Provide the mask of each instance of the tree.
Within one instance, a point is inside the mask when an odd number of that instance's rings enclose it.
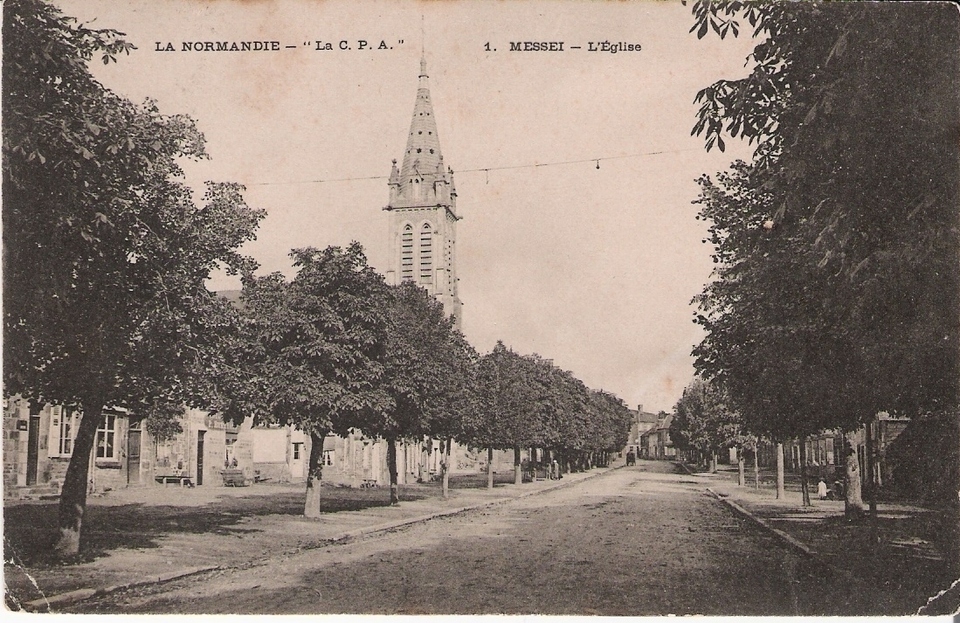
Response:
[[[485,419],[473,431],[472,442],[479,446],[494,449],[514,449],[515,484],[521,484],[521,449],[533,445],[541,429],[541,423],[538,418],[538,403],[533,384],[535,364],[506,347],[502,342],[498,342],[491,352],[480,358],[477,375],[479,408]]]
[[[421,439],[430,434],[443,436],[444,448],[444,481],[448,484],[449,468],[449,448],[452,438],[459,430],[460,409],[471,406],[472,367],[475,354],[454,326],[453,319],[444,315],[443,306],[424,289],[412,283],[404,283],[389,289],[387,339],[382,360],[385,372],[381,379],[380,389],[388,399],[380,410],[373,412],[360,425],[365,434],[384,438],[388,445],[388,463],[392,504],[399,503],[396,445],[400,439]]]
[[[630,411],[622,400],[614,394],[601,390],[592,390],[589,395],[593,404],[596,421],[594,438],[591,446],[592,450],[600,455],[602,465],[606,466],[609,461],[609,455],[614,452],[621,451],[628,442],[629,432],[633,417]]]
[[[355,242],[345,248],[332,246],[322,250],[309,247],[291,251],[297,275],[288,283],[280,273],[257,278],[246,274],[242,298],[243,330],[237,337],[219,377],[219,410],[226,419],[238,422],[251,415],[260,424],[292,425],[311,437],[304,515],[308,517],[320,516],[323,442],[330,432],[345,436],[386,407],[391,398],[380,388],[385,373],[383,360],[388,340],[388,289],[381,276],[368,266],[361,246]]]
[[[438,343],[430,354],[440,370],[437,383],[427,395],[425,403],[427,418],[427,436],[442,440],[444,453],[442,483],[443,496],[448,497],[449,477],[453,469],[452,458],[452,444],[454,440],[459,442],[467,438],[480,418],[477,395],[477,382],[476,375],[479,355],[459,331],[455,330],[451,322],[431,324],[438,334]]]
[[[669,433],[674,444],[679,448],[690,448],[696,450],[700,457],[708,461],[712,472],[716,472],[716,456],[721,450],[737,443],[741,434],[739,416],[727,406],[725,397],[720,389],[700,378],[695,378],[692,383],[685,388],[682,396],[674,408],[675,413],[670,426]]]
[[[694,350],[698,372],[721,387],[731,407],[738,412],[745,431],[772,439],[778,446],[790,438],[805,438],[829,425],[851,429],[856,425],[856,414],[848,410],[837,410],[839,386],[845,379],[840,356],[844,338],[828,328],[835,325],[833,302],[811,295],[824,287],[823,278],[772,230],[763,225],[769,221],[773,195],[759,183],[763,178],[756,168],[738,161],[715,182],[707,176],[701,177],[700,218],[711,222],[709,233],[714,249],[714,279],[695,300],[700,308],[695,320],[705,328],[706,336]],[[778,476],[778,492],[782,492],[782,478]],[[806,480],[802,477],[803,491],[807,493]]]
[[[216,342],[219,327],[207,321],[222,314],[222,303],[203,285],[212,270],[222,265],[236,271],[251,264],[235,250],[252,237],[262,214],[245,206],[238,184],[208,184],[203,206],[195,206],[190,190],[182,183],[178,158],[204,158],[203,136],[188,117],[162,115],[151,101],[139,107],[110,92],[90,76],[86,63],[98,52],[106,63],[132,47],[117,32],[76,26],[54,8],[38,0],[14,0],[4,4],[3,41],[3,97],[4,375],[5,393],[80,409],[82,414],[61,494],[57,551],[61,556],[77,554],[86,499],[89,458],[105,405],[143,411],[155,404],[204,403],[192,390],[198,355],[196,344]]]
[[[559,455],[561,470],[569,471],[578,454],[582,452],[588,441],[589,433],[587,423],[591,406],[591,399],[588,388],[570,372],[551,365],[549,371],[550,378],[548,399],[544,403],[544,414],[547,419],[548,434],[546,444],[556,450]]]
[[[808,427],[797,427],[796,436],[819,425],[851,430],[883,409],[908,414],[957,408],[958,306],[957,248],[958,147],[953,130],[958,109],[958,65],[956,57],[944,58],[942,49],[955,49],[959,38],[955,11],[944,5],[880,5],[864,3],[774,3],[730,1],[694,4],[696,34],[737,34],[742,16],[763,36],[751,56],[754,66],[747,79],[717,82],[696,95],[702,106],[694,132],[705,135],[707,147],[724,147],[722,135],[741,136],[759,145],[749,175],[750,202],[767,197],[765,210],[754,212],[751,231],[769,240],[768,254],[746,253],[747,275],[766,276],[766,282],[747,280],[741,294],[713,298],[714,321],[729,310],[740,310],[740,318],[749,318],[748,305],[757,305],[768,314],[740,334],[779,343],[757,365],[788,359],[775,376],[797,389],[787,401],[773,400],[770,417],[782,416],[775,403],[801,405]],[[737,348],[732,332],[712,334],[702,352]],[[774,295],[759,293],[760,284],[777,289],[783,281],[788,286]],[[803,375],[801,387],[793,386],[794,375]],[[758,378],[760,389],[773,386]]]

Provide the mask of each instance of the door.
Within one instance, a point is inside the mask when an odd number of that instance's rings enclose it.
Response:
[[[204,436],[206,431],[198,431],[197,452],[197,470],[196,483],[198,486],[203,484],[204,456]]]
[[[39,438],[40,418],[39,414],[31,414],[29,418],[28,429],[27,463],[26,482],[28,486],[37,484],[39,453]]]
[[[304,442],[293,442],[290,465],[291,477],[294,479],[301,479],[304,475]],[[326,457],[326,453],[323,454],[324,460]]]
[[[128,484],[139,484],[141,481],[140,469],[141,437],[141,431],[137,429],[130,429],[128,433],[127,452],[127,474]]]

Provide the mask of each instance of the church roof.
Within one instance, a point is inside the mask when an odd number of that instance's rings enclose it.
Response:
[[[443,167],[438,134],[429,89],[425,58],[421,60],[419,82],[408,139],[400,172],[400,185],[402,190],[410,184],[411,180],[419,177],[428,183],[445,174]]]

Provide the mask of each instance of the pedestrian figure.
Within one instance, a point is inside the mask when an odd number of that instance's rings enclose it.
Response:
[[[561,476],[560,473],[560,466],[557,460],[553,459],[551,466],[551,469],[554,479],[559,480]]]
[[[827,499],[827,485],[821,477],[818,484],[817,489],[818,498],[822,500]]]

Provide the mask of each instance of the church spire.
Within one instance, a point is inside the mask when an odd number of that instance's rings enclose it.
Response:
[[[457,291],[456,254],[457,194],[453,184],[453,172],[446,165],[442,156],[430,93],[425,57],[421,54],[419,83],[405,151],[399,170],[395,159],[389,177],[389,202],[383,209],[389,213],[390,257],[386,278],[390,285],[410,281],[424,288],[443,303],[445,313],[455,318],[455,326],[460,327],[461,305]]]
[[[421,56],[419,82],[406,148],[400,171],[401,194],[410,196],[410,190],[416,190],[415,186],[425,184],[431,185],[440,160],[440,144],[430,95],[425,57]]]

